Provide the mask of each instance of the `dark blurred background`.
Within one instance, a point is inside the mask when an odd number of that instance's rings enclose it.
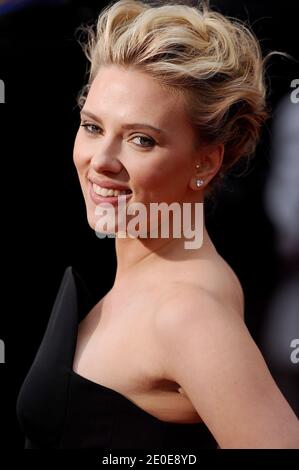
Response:
[[[93,22],[106,2],[97,1],[2,1],[0,5],[0,79],[5,83],[5,103],[0,104],[1,133],[2,215],[2,305],[0,323],[0,337],[5,343],[5,364],[0,364],[1,396],[0,409],[1,433],[0,448],[22,448],[24,441],[16,419],[15,409],[16,397],[42,338],[64,270],[69,265],[73,265],[98,296],[102,295],[112,286],[115,270],[114,239],[98,239],[86,222],[85,209],[72,159],[72,148],[79,121],[76,97],[86,78],[87,63],[77,39],[76,30],[81,24]],[[289,224],[294,233],[293,223],[299,214],[298,201],[294,187],[298,185],[298,149],[299,119],[294,110],[297,105],[289,100],[292,80],[299,79],[299,62],[275,55],[266,67],[269,86],[269,101],[274,115],[266,124],[255,158],[244,176],[237,170],[228,177],[226,188],[218,195],[217,202],[206,205],[206,220],[209,232],[218,250],[236,272],[244,288],[246,305],[246,323],[253,337],[263,352],[272,373],[291,406],[299,416],[298,390],[297,386],[299,363],[291,361],[290,339],[299,338],[298,246],[292,237],[290,243],[284,243]],[[286,52],[299,60],[298,29],[299,2],[288,0],[276,4],[269,0],[249,0],[245,1],[215,0],[210,3],[217,11],[247,21],[259,39],[264,53],[274,50]],[[280,226],[281,216],[274,211],[272,194],[279,188],[278,200],[284,200],[281,209],[283,215],[291,206],[293,211],[285,225]],[[286,178],[279,180],[278,164],[288,170]],[[291,149],[286,145],[294,141]],[[287,105],[281,108],[282,99]]]

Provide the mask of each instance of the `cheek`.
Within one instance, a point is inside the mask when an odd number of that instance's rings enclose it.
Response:
[[[77,137],[74,144],[73,153],[73,161],[76,168],[79,173],[80,170],[84,170],[84,168],[88,165],[90,158],[87,152],[86,151],[85,147],[81,142],[79,138]]]
[[[140,171],[139,180],[140,184],[144,187],[153,189],[156,188],[162,190],[169,186],[170,181],[174,181],[178,182],[183,176],[186,169],[186,164],[183,159],[179,156],[173,153],[169,153],[158,160],[160,161],[153,162]]]
[[[188,179],[188,163],[187,156],[185,157],[182,152],[180,155],[171,151],[167,156],[154,166],[145,174],[143,187],[147,187],[147,194],[150,200],[160,200],[169,203],[181,200],[184,196],[186,191]]]

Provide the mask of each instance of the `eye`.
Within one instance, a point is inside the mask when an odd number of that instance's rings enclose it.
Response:
[[[132,140],[136,139],[140,139],[141,142],[145,143],[145,145],[141,143],[137,144],[138,143],[134,144],[142,148],[150,148],[155,146],[157,142],[153,139],[145,136],[139,135],[141,136],[136,136],[131,139]],[[93,135],[97,135],[101,134],[102,130],[100,127],[92,123],[88,123],[86,122],[79,125],[84,128],[87,133]]]
[[[94,124],[90,123],[84,123],[80,125],[80,126],[84,128],[87,133],[95,135],[96,134],[98,134],[101,129],[102,128],[100,128]]]
[[[148,137],[143,136],[139,135],[141,136],[136,136],[132,139],[140,139],[146,142],[147,144],[148,145],[136,144],[136,145],[140,147],[147,148],[154,147],[156,143],[153,139]]]

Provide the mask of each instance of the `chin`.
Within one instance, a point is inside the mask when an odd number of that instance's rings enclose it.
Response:
[[[97,221],[97,217],[95,213],[95,207],[96,206],[92,205],[86,201],[86,211],[87,221],[91,229],[95,230],[96,223]]]
[[[116,234],[118,229],[117,224],[118,223],[115,224],[112,220],[111,223],[105,224],[103,228],[102,225],[98,222],[100,222],[100,218],[94,214],[92,210],[88,210],[87,213],[87,221],[91,229],[97,234],[97,233],[101,233],[103,238],[106,236]],[[99,227],[101,227],[100,231]]]
[[[92,230],[95,230],[96,221],[94,215],[90,214],[87,213],[87,220],[88,224]]]

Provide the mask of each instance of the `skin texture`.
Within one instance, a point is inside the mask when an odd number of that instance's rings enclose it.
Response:
[[[260,352],[249,333],[240,315],[226,303],[224,304],[215,297],[201,289],[185,286],[176,290],[176,297],[170,297],[165,300],[156,316],[156,334],[165,366],[165,376],[170,380],[175,380],[181,385],[203,420],[210,429],[221,448],[254,448],[258,449],[299,448],[299,426],[297,418],[275,383]],[[179,308],[184,304],[184,309]]]
[[[142,346],[138,341],[147,342],[149,352],[154,351],[157,360],[151,367],[161,379],[180,385],[180,393],[188,398],[215,437],[221,448],[299,448],[299,433],[298,420],[275,384],[260,352],[251,337],[243,321],[244,302],[242,289],[234,273],[217,252],[204,225],[202,247],[197,250],[185,250],[183,238],[115,238],[117,270],[113,287],[108,296],[109,304],[102,311],[101,328],[98,328],[100,315],[96,306],[80,327],[75,362],[78,372],[92,380],[107,384],[122,392],[127,388],[128,376],[121,377],[121,370],[128,370],[132,373],[131,386],[138,374],[139,364],[131,368],[136,354],[134,350],[125,359],[113,344],[119,345],[126,332],[132,331],[133,320],[135,337],[126,343],[139,350]],[[147,206],[151,202],[203,202],[206,187],[221,166],[224,151],[223,146],[197,147],[195,133],[186,113],[183,96],[161,87],[153,78],[141,72],[113,65],[101,68],[92,84],[81,114],[81,123],[74,146],[74,160],[85,201],[89,225],[95,229],[95,204],[89,196],[89,178],[103,179],[119,183],[131,189],[132,196],[128,203],[141,202]],[[146,410],[157,409],[161,400],[161,395],[149,398],[147,392],[152,384],[144,387],[142,397],[130,389],[126,394]],[[147,128],[122,129],[126,123],[146,123],[164,130],[160,134]],[[205,184],[197,189],[196,180],[200,176]],[[105,354],[110,361],[109,370],[105,366]],[[130,311],[123,304],[131,298]],[[196,171],[196,163],[200,163],[200,172]],[[97,360],[103,368],[98,372]],[[150,298],[148,305],[143,301]]]
[[[81,114],[81,124],[91,124],[88,128],[92,133],[88,132],[86,128],[80,127],[77,134],[74,147],[74,160],[86,204],[88,221],[91,227],[95,227],[95,205],[88,195],[88,178],[97,176],[110,181],[117,182],[129,187],[133,192],[130,202],[141,202],[147,206],[151,202],[202,202],[204,188],[217,172],[223,157],[223,146],[207,147],[195,150],[195,134],[185,110],[183,97],[162,88],[154,79],[143,73],[114,66],[101,68],[92,85]],[[139,266],[140,261],[154,258],[161,249],[164,254],[176,252],[179,258],[186,255],[182,239],[127,239],[116,238],[116,250],[118,262],[116,280],[127,274],[127,270]],[[123,123],[149,123],[165,132],[161,135],[156,132],[141,128],[128,130],[122,130]],[[196,177],[204,178],[205,184],[200,188],[196,188]],[[148,139],[155,139],[156,145],[150,147]],[[85,111],[91,112],[97,119],[86,116]],[[196,163],[201,165],[200,172],[196,172]]]

